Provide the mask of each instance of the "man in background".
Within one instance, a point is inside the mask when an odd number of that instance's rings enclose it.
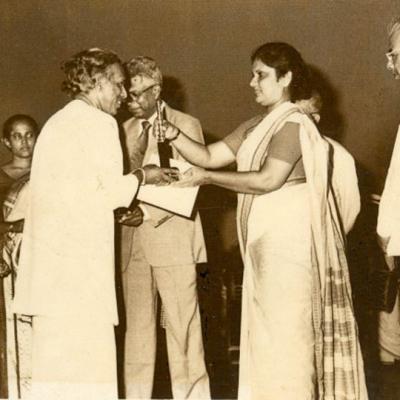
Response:
[[[391,271],[399,261],[400,251],[400,129],[399,127],[383,192],[380,200],[377,229],[378,241],[385,256],[386,263]],[[383,311],[379,313],[379,322],[378,333],[380,353],[380,360],[382,364],[382,383],[383,389],[382,398],[389,398],[385,392],[390,389],[390,382],[398,382],[398,369],[396,372],[395,367],[400,368],[400,309],[399,296],[398,293],[393,311],[389,313]],[[400,18],[396,18],[389,26],[388,32],[389,36],[389,50],[386,54],[387,60],[387,68],[393,75],[396,80],[400,79]]]
[[[201,223],[197,212],[193,221],[151,206],[141,204],[125,218],[122,233],[122,275],[126,313],[125,362],[125,386],[127,398],[150,399],[152,392],[156,354],[156,332],[157,292],[160,296],[164,314],[169,365],[173,397],[177,399],[210,399],[209,380],[205,365],[200,316],[196,284],[196,264],[206,262],[206,252]],[[137,168],[158,156],[157,143],[152,133],[157,114],[157,102],[161,102],[161,108],[165,118],[185,132],[190,132],[194,140],[204,142],[202,131],[199,120],[173,109],[161,100],[162,76],[160,69],[153,59],[141,56],[132,59],[126,65],[130,86],[128,96],[128,108],[133,117],[125,122],[123,126],[125,144],[129,159],[130,168]],[[172,151],[172,158],[180,158],[178,152]]]
[[[329,143],[330,149],[330,155],[329,178],[332,185],[334,195],[339,210],[341,226],[344,236],[348,234],[355,224],[356,219],[360,212],[361,206],[361,202],[355,161],[352,155],[339,143],[331,138],[324,136],[325,140]],[[313,91],[311,98],[295,102],[317,125],[320,121],[321,115],[321,111],[323,104],[321,96],[317,91]]]

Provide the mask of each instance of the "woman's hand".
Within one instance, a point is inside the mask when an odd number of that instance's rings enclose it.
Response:
[[[204,185],[209,183],[209,171],[199,167],[192,167],[183,174],[181,176],[180,180],[172,184],[172,186],[177,187],[190,187]]]
[[[168,121],[167,120],[163,120],[160,128],[160,124],[158,123],[153,124],[153,133],[154,137],[158,140],[164,141],[166,139],[171,141],[177,138],[177,137],[180,133],[180,130],[174,125]]]
[[[155,165],[144,165],[143,169],[145,173],[145,183],[147,184],[166,185],[177,180],[179,177],[179,171],[175,168],[161,168]]]

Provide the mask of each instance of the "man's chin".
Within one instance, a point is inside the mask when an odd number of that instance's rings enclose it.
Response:
[[[144,118],[144,114],[142,112],[134,111],[130,111],[131,115],[136,118]]]
[[[138,108],[132,108],[128,106],[127,108],[131,115],[137,118],[142,118],[144,115],[144,113],[142,109]]]
[[[400,71],[397,71],[397,69],[391,68],[389,68],[389,70],[392,74],[394,78],[394,79],[399,80],[400,78]]]

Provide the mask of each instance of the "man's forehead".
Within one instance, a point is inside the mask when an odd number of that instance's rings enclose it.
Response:
[[[112,64],[107,68],[108,76],[111,79],[115,81],[123,81],[125,80],[125,76],[121,65],[117,64]]]
[[[399,28],[393,31],[391,35],[389,40],[391,49],[391,51],[400,50],[400,25]]]

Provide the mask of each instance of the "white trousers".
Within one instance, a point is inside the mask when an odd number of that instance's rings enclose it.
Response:
[[[114,326],[110,323],[74,318],[33,317],[32,381],[31,397],[35,399],[53,399],[57,400],[64,399],[73,400],[82,399],[99,399],[106,400],[117,399],[117,382]]]
[[[154,267],[149,265],[146,260],[136,253],[136,257],[132,259],[127,269],[123,274],[124,293],[126,312],[125,360],[124,364],[126,397],[134,399],[150,399],[152,393],[156,353],[156,330],[157,290],[161,297],[166,319],[166,334],[170,374],[174,399],[210,399],[209,380],[205,365],[201,326],[196,285],[196,271],[195,264],[167,267]]]

